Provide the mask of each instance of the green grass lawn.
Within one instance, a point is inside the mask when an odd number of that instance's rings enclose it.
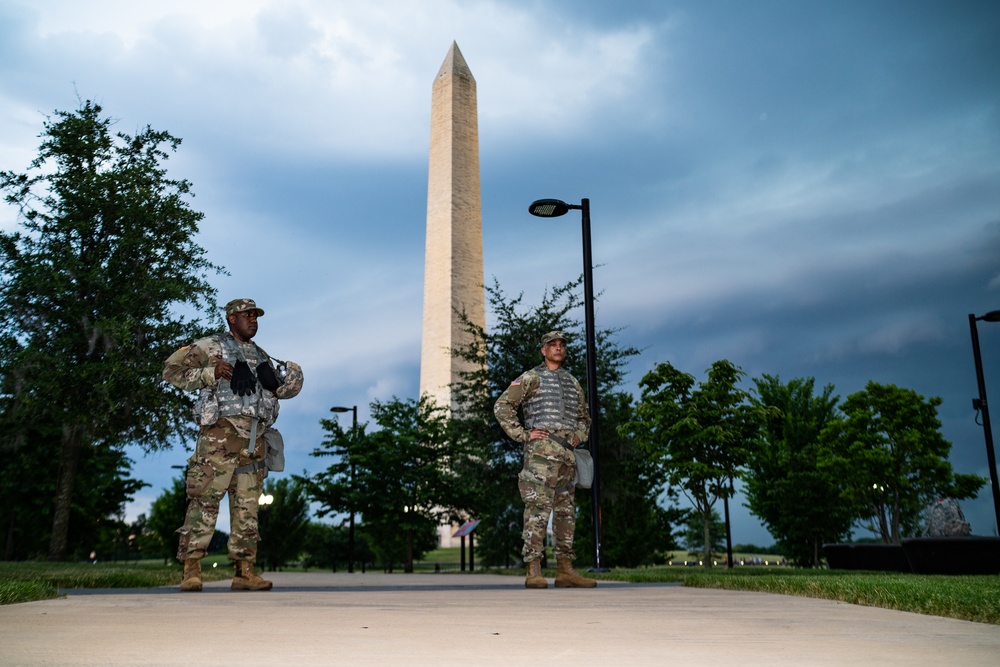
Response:
[[[675,582],[692,587],[761,592],[836,600],[848,603],[1000,625],[1000,576],[942,576],[832,570],[813,570],[771,566],[737,567],[731,570],[722,567],[708,568],[676,566],[620,569],[590,575],[602,580],[642,583]],[[162,560],[123,564],[97,563],[0,562],[0,605],[55,598],[60,588],[141,588],[180,584],[181,566],[175,563],[164,566]],[[442,573],[461,576],[454,567],[460,560],[458,549],[434,551],[414,567],[417,572],[433,572],[435,563],[442,564]],[[233,574],[227,557],[217,556],[203,560],[204,579],[212,581],[230,578]],[[477,571],[522,576],[522,569],[484,570],[477,566]],[[544,573],[553,578],[554,569]]]
[[[761,592],[835,600],[854,604],[1000,625],[1000,576],[953,576],[831,570],[819,570],[772,567],[714,568],[707,570],[701,568],[667,567],[629,570],[619,570],[593,575],[600,579],[635,582],[653,582],[676,581],[692,587]]]
[[[171,563],[165,566],[162,560],[133,562],[125,564],[97,563],[4,562],[0,562],[0,604],[6,604],[54,598],[58,596],[58,589],[81,588],[145,588],[180,584],[182,569],[179,563]],[[221,561],[207,557],[203,562],[203,579],[211,581],[225,579],[232,577],[232,569],[227,558],[219,557]]]

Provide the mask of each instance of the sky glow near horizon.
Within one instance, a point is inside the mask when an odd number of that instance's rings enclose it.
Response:
[[[7,0],[0,9],[0,169],[23,171],[35,155],[45,115],[92,98],[130,134],[148,124],[184,139],[167,164],[171,176],[193,182],[192,207],[206,214],[198,242],[232,275],[212,277],[221,301],[250,295],[266,310],[256,341],[271,354],[301,362],[307,375],[302,395],[283,404],[279,425],[288,446],[286,474],[320,470],[324,462],[308,455],[323,440],[319,422],[333,405],[355,405],[366,422],[370,400],[415,397],[418,385],[431,84],[452,42],[456,40],[478,83],[485,280],[532,301],[581,272],[579,218],[540,220],[526,213],[529,202],[545,197],[591,201],[598,327],[623,328],[618,341],[644,350],[630,367],[629,392],[656,363],[668,361],[701,380],[712,361],[727,358],[752,376],[813,377],[843,398],[874,380],[944,398],[939,412],[956,471],[988,476],[983,436],[970,405],[976,389],[967,315],[1000,308],[1000,7],[991,2],[855,1],[689,2],[535,0],[531,2],[292,1],[135,3]],[[188,455],[179,448],[146,456],[134,450],[135,476],[150,483],[129,506],[129,518],[147,510]],[[988,391],[1000,393],[1000,325],[979,326]],[[975,534],[996,533],[989,487],[962,506]],[[737,502],[732,504],[734,541],[770,544],[768,532]],[[17,211],[0,206],[0,228],[13,229]]]

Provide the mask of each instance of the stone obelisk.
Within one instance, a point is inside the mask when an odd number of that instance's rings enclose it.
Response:
[[[428,394],[441,406],[454,410],[456,406],[448,385],[460,379],[459,373],[470,366],[451,354],[470,340],[458,314],[464,312],[471,322],[482,327],[485,323],[483,255],[476,82],[457,44],[453,43],[433,83],[427,210],[423,318],[420,382],[421,395]]]

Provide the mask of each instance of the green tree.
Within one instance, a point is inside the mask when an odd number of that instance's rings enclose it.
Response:
[[[753,400],[763,414],[762,441],[751,452],[745,484],[746,497],[752,513],[760,518],[780,547],[782,553],[795,565],[819,567],[822,559],[822,543],[842,541],[850,534],[853,518],[850,506],[840,498],[840,480],[818,468],[821,432],[837,418],[838,397],[833,395],[833,386],[828,384],[820,395],[815,395],[815,378],[795,379],[783,384],[778,377],[765,374],[754,380],[757,395]]]
[[[26,429],[22,445],[15,446],[9,441],[0,441],[0,527],[3,543],[2,560],[20,560],[44,558],[47,554],[51,536],[53,506],[51,500],[57,489],[59,434],[47,425],[39,424]],[[75,559],[85,559],[94,551],[101,560],[113,558],[123,527],[120,519],[126,504],[145,484],[130,477],[131,461],[122,450],[90,448],[81,453],[77,484],[86,492],[78,495],[71,509],[67,531],[69,543],[73,546],[69,554]]]
[[[333,456],[337,459],[325,471],[303,480],[310,496],[321,505],[319,516],[355,511],[360,517],[359,532],[367,535],[376,554],[390,572],[395,563],[403,562],[405,571],[412,572],[414,559],[436,546],[436,528],[441,523],[458,518],[464,482],[455,471],[464,469],[465,451],[452,440],[444,410],[425,397],[417,401],[394,398],[390,401],[371,403],[371,414],[379,429],[368,434],[364,423],[345,432],[336,420],[325,419],[320,422],[328,434],[321,447],[314,450],[313,456]]]
[[[688,515],[688,519],[684,527],[683,539],[685,547],[692,554],[705,558],[704,527],[702,516],[692,512]],[[726,527],[717,510],[713,508],[711,512],[710,534],[711,546],[709,557],[713,557],[715,553],[725,552]]]
[[[272,503],[260,513],[262,540],[262,546],[266,560],[264,567],[274,571],[291,561],[298,559],[302,553],[307,536],[309,517],[308,496],[304,485],[298,477],[286,477],[275,481],[267,480],[265,484],[265,493],[271,495],[273,499]]]
[[[510,440],[498,424],[492,410],[496,399],[518,375],[541,363],[539,337],[549,330],[562,330],[567,336],[568,357],[564,365],[583,385],[587,385],[583,326],[572,314],[582,309],[581,279],[546,291],[537,305],[525,305],[523,293],[510,299],[496,281],[485,289],[493,323],[489,332],[463,318],[472,342],[453,352],[474,366],[451,388],[460,408],[452,418],[457,437],[465,438],[476,455],[468,460],[469,468],[460,472],[468,485],[470,514],[481,520],[476,532],[477,557],[486,565],[508,566],[520,560],[523,505],[515,482],[523,464],[523,446]],[[596,332],[597,351],[596,360],[599,399],[601,499],[603,561],[608,564],[632,565],[650,561],[654,553],[672,546],[671,525],[675,513],[657,504],[664,492],[662,470],[629,440],[618,434],[617,426],[630,415],[631,397],[621,391],[628,361],[640,351],[617,344],[617,330],[607,329]],[[592,493],[578,490],[576,497],[577,509],[576,551],[580,554],[593,554]]]
[[[58,561],[68,556],[72,508],[82,491],[77,483],[82,453],[90,449],[115,449],[132,442],[152,451],[191,431],[185,409],[191,399],[164,389],[159,379],[162,360],[183,340],[203,327],[202,322],[169,315],[178,306],[192,313],[209,313],[215,294],[204,273],[216,270],[193,239],[203,215],[188,208],[189,182],[168,178],[163,163],[181,140],[148,127],[133,136],[111,132],[112,119],[102,116],[102,107],[87,100],[74,112],[59,112],[45,121],[39,153],[26,173],[0,172],[0,186],[7,202],[19,208],[20,231],[0,233],[0,389],[8,449],[35,446],[27,440],[33,424],[52,424],[59,438],[49,558]]]
[[[733,479],[739,476],[758,434],[759,412],[749,404],[749,394],[736,385],[745,373],[728,360],[714,362],[707,372],[707,379],[697,386],[694,376],[679,371],[669,363],[660,363],[640,381],[642,393],[634,421],[622,427],[623,433],[631,436],[667,468],[670,485],[679,487],[702,520],[704,567],[711,567],[712,537],[712,509],[718,499],[733,497]]]
[[[349,531],[345,525],[334,525],[312,521],[306,527],[306,537],[303,547],[304,552],[303,563],[305,567],[329,568],[336,573],[338,565],[346,566],[350,560]],[[367,564],[375,561],[375,555],[370,548],[366,536],[360,535],[354,546],[354,562],[360,564],[363,572]]]
[[[187,501],[185,479],[181,476],[174,479],[170,487],[162,492],[153,502],[146,520],[146,549],[150,555],[162,556],[165,564],[177,555],[180,536],[176,531],[183,525],[186,511]]]
[[[683,526],[687,511],[677,507],[677,490],[665,485],[666,472],[661,462],[654,459],[630,438],[622,435],[617,428],[634,420],[634,408],[632,396],[620,390],[601,395],[602,412],[600,425],[601,475],[602,563],[619,567],[633,567],[666,561],[670,552],[679,546],[674,534],[677,527]],[[588,491],[576,490],[579,513],[576,538],[576,550],[580,556],[593,554],[592,494]]]
[[[936,410],[943,400],[937,396],[927,399],[910,389],[870,382],[864,390],[850,395],[841,406],[844,417],[828,425],[823,433],[824,450],[818,466],[827,474],[841,481],[841,497],[851,508],[858,524],[874,533],[886,544],[898,544],[902,537],[919,534],[921,512],[937,497],[974,498],[987,480],[975,475],[954,473],[948,459],[951,445],[940,433],[941,424]]]
[[[471,343],[452,352],[469,363],[474,370],[462,373],[462,380],[452,386],[452,394],[460,408],[452,416],[455,432],[462,434],[476,455],[465,468],[457,471],[467,482],[471,497],[469,513],[481,521],[475,535],[478,559],[485,565],[508,566],[520,561],[523,504],[517,491],[516,480],[522,466],[523,446],[510,440],[496,421],[493,410],[495,400],[523,371],[540,363],[538,338],[548,330],[563,329],[572,340],[567,340],[568,352],[566,366],[583,383],[583,376],[577,374],[581,364],[577,336],[566,329],[572,329],[566,315],[579,303],[570,285],[545,292],[539,306],[533,309],[522,308],[523,294],[508,300],[494,279],[494,285],[485,288],[489,308],[496,323],[489,332],[462,316],[463,325],[471,335]]]

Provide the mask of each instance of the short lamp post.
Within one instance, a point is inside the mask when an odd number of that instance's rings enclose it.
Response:
[[[262,537],[261,541],[262,547],[262,570],[267,571],[267,533],[268,529],[267,524],[267,518],[269,509],[274,500],[273,495],[262,492],[258,499],[258,503],[262,517]]]
[[[602,560],[599,457],[599,410],[598,389],[596,377],[596,339],[594,323],[594,299],[592,269],[590,213],[589,199],[583,198],[580,205],[568,204],[558,199],[543,199],[535,201],[529,206],[529,211],[532,215],[545,218],[558,217],[566,214],[570,210],[581,210],[582,216],[584,295],[586,340],[587,388],[591,421],[589,447],[594,463],[594,473],[592,489],[594,547],[594,571],[604,571]]]
[[[352,507],[349,515],[348,556],[348,573],[354,573],[355,521],[355,515]],[[331,412],[340,413],[353,412],[351,433],[352,443],[356,434],[357,422],[357,407],[356,405],[349,408],[338,406],[331,408]],[[352,486],[354,481],[354,461],[349,452],[350,464],[350,479]]]
[[[980,320],[988,322],[1000,322],[1000,310],[993,310],[979,317],[969,313],[969,318],[979,397],[973,400],[973,408],[981,412],[987,453],[987,459],[991,481],[995,515],[998,530],[1000,530],[1000,482],[998,482],[998,476],[984,377],[979,340],[976,322]]]

